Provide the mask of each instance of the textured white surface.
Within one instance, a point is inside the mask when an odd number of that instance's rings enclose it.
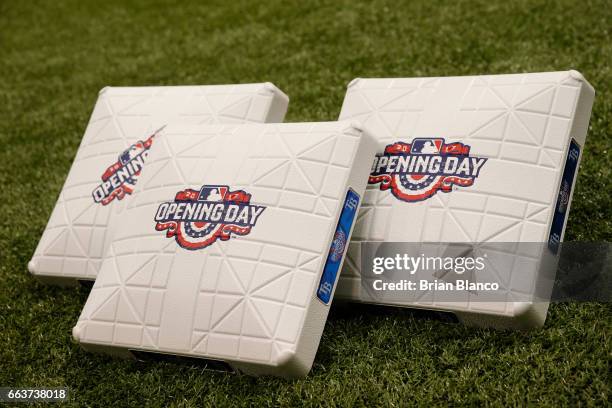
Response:
[[[101,91],[80,146],[54,209],[32,259],[28,265],[30,272],[49,282],[67,283],[72,279],[95,279],[110,237],[107,231],[108,220],[121,211],[131,196],[126,194],[122,200],[115,199],[107,205],[94,202],[92,191],[102,182],[101,178],[106,169],[118,161],[118,156],[135,143],[146,140],[153,132],[170,122],[176,121],[192,124],[281,122],[287,109],[288,99],[280,90],[268,83],[255,84],[199,86],[135,87],[108,87]]]
[[[583,148],[594,92],[578,72],[570,72],[438,78],[360,79],[353,81],[348,87],[340,118],[360,120],[379,138],[379,153],[389,144],[400,141],[409,143],[415,138],[445,138],[447,142],[461,142],[471,146],[470,155],[489,158],[471,187],[456,187],[449,193],[440,192],[421,202],[406,202],[396,199],[389,190],[381,191],[378,185],[369,185],[336,294],[341,299],[360,300],[360,274],[359,241],[450,242],[547,242],[568,146],[572,137]],[[512,325],[512,318],[520,319],[524,309],[518,311],[512,302],[492,304],[466,301],[453,304],[438,304],[434,302],[395,302],[394,305],[470,312],[511,317],[508,321],[480,319],[476,324],[499,326]],[[539,254],[530,260],[539,263]],[[465,320],[470,320],[470,315],[459,315]]]
[[[225,360],[244,372],[296,376],[305,375],[312,364],[329,309],[315,295],[347,189],[352,188],[362,197],[376,145],[373,138],[344,122],[291,124],[227,126],[168,126],[152,149],[148,167],[125,211],[113,223],[113,241],[74,332],[83,345],[109,346],[105,351],[127,348]],[[173,199],[177,192],[190,188],[196,190],[205,185],[229,185],[230,190],[242,190],[252,195],[250,203],[267,207],[249,234],[218,241],[202,249],[188,250],[181,247],[163,231],[155,231],[155,217],[159,204]]]

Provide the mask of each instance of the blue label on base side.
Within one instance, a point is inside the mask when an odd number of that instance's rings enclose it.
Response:
[[[551,228],[548,241],[548,247],[555,255],[558,251],[564,224],[568,213],[568,206],[572,191],[573,182],[577,169],[580,152],[580,146],[572,139],[569,147],[558,195]]]
[[[325,304],[329,304],[344,253],[348,244],[349,235],[356,215],[360,198],[358,194],[350,188],[347,193],[334,236],[328,255],[317,291],[318,298]]]

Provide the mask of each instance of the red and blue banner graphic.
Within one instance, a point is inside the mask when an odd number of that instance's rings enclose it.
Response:
[[[188,189],[177,192],[174,201],[163,202],[158,207],[155,217],[157,231],[166,230],[166,238],[174,237],[180,246],[189,250],[195,250],[204,248],[219,240],[226,241],[234,234],[243,236],[249,234],[266,207],[249,203],[252,195],[242,190],[231,191],[227,185],[205,185],[199,190]]]
[[[94,202],[104,205],[108,205],[115,199],[120,200],[134,191],[135,185],[148,156],[149,150],[153,142],[154,138],[162,129],[159,129],[143,141],[139,141],[133,144],[119,155],[118,159],[115,163],[108,167],[101,177],[102,181],[92,192]]]
[[[467,187],[472,185],[488,158],[470,156],[470,146],[459,142],[448,143],[442,138],[416,138],[411,143],[397,142],[386,146],[383,154],[376,156],[369,179],[369,184],[380,184],[380,190],[390,190],[395,197],[405,202],[416,202],[428,199],[440,191],[447,193],[453,190],[453,186]]]

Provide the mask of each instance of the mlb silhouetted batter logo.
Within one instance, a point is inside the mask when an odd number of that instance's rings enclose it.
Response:
[[[223,241],[228,240],[233,234],[240,235],[245,235],[249,234],[266,207],[249,203],[252,195],[242,190],[231,191],[227,185],[204,185],[200,190],[186,189],[177,193],[174,201],[164,202],[159,205],[155,216],[156,230],[161,231],[166,230],[166,237],[170,238],[174,237],[181,247],[191,250],[204,248],[212,244],[219,239]]]
[[[457,142],[447,144],[443,138],[417,138],[410,143],[398,142],[386,146],[383,154],[376,156],[369,179],[369,184],[380,184],[380,190],[390,189],[393,195],[398,199],[409,202],[421,201],[431,197],[439,191],[446,192],[452,191],[453,186],[467,187],[473,185],[487,159],[479,157],[470,156],[470,146]]]
[[[122,200],[126,194],[132,194],[137,180],[148,156],[149,150],[153,142],[154,138],[162,129],[159,129],[144,141],[139,141],[133,144],[119,155],[118,159],[115,163],[108,167],[101,177],[102,181],[93,191],[92,194],[94,201],[103,205],[107,205],[115,199]]]

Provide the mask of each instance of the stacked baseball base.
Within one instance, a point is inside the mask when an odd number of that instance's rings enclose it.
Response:
[[[221,365],[250,374],[273,374],[286,377],[304,376],[310,370],[326,320],[334,290],[377,145],[374,139],[359,127],[348,122],[276,124],[228,126],[167,126],[151,150],[147,166],[125,211],[112,222],[113,238],[92,290],[72,335],[84,348],[139,358],[156,353],[202,358],[213,368]]]
[[[289,98],[271,83],[236,85],[142,87],[107,87],[101,91],[73,163],[42,237],[28,266],[31,273],[47,282],[59,284],[74,284],[79,280],[95,280],[103,256],[110,242],[107,226],[110,218],[122,211],[125,202],[129,200],[142,173],[151,147],[157,139],[160,130],[169,122],[178,121],[191,124],[283,122]]]
[[[349,84],[339,118],[359,120],[379,139],[379,149],[337,292],[340,299],[378,303],[363,287],[362,272],[360,242],[467,243],[497,252],[514,252],[513,269],[503,272],[497,271],[497,280],[506,281],[504,298],[489,302],[486,294],[478,291],[465,292],[465,299],[454,299],[445,294],[440,301],[434,293],[422,293],[417,299],[410,296],[382,296],[380,303],[396,306],[424,308],[454,312],[460,320],[470,324],[503,328],[525,328],[542,326],[549,306],[545,298],[532,298],[542,278],[554,279],[559,244],[562,240],[581,154],[585,141],[595,91],[577,71],[505,75],[426,78],[356,79]],[[420,254],[420,247],[412,255]]]

